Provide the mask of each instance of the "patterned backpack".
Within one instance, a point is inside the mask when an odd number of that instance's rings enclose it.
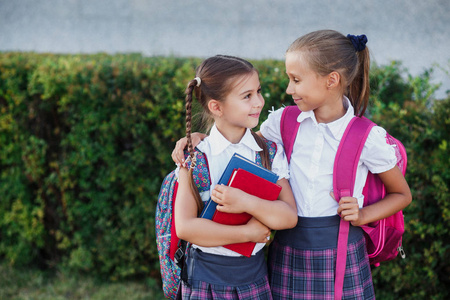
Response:
[[[155,224],[157,246],[160,263],[160,268],[164,294],[169,299],[176,299],[181,277],[181,265],[184,261],[184,252],[186,248],[185,242],[179,239],[176,234],[173,215],[174,205],[178,184],[175,171],[171,171],[163,180],[157,202]],[[199,192],[209,191],[211,183],[207,158],[204,154],[196,148],[196,166],[193,171],[194,177],[196,179],[195,183]],[[271,164],[276,153],[276,143],[265,140],[269,152],[270,162]],[[256,153],[255,162],[262,166],[260,153]],[[186,151],[185,155],[186,159],[188,155]]]
[[[160,268],[164,294],[168,299],[175,299],[178,289],[180,281],[181,269],[180,265],[175,260],[175,255],[178,249],[181,245],[181,241],[177,237],[174,224],[173,211],[178,185],[177,178],[174,170],[165,177],[161,186],[156,208],[156,213],[155,226],[157,241],[157,246],[160,263]],[[195,183],[200,193],[210,190],[210,182],[208,163],[205,155],[196,148],[196,166],[193,171],[193,173],[197,179]],[[185,156],[187,159],[187,152]]]
[[[337,202],[342,197],[351,196],[353,192],[357,167],[362,150],[370,131],[376,124],[364,117],[354,117],[350,122],[345,131],[336,154],[333,172],[333,191]],[[405,258],[402,243],[402,236],[404,232],[404,220],[402,210],[393,215],[373,223],[361,226],[364,232],[369,259],[370,263],[378,267],[381,262],[395,259],[400,252],[402,258]],[[300,124],[297,120],[297,116],[301,113],[297,106],[289,106],[284,109],[281,120],[281,133],[286,154],[289,162],[298,129]],[[341,220],[337,249],[335,292],[336,300],[341,298],[345,270],[349,222]],[[369,172],[363,189],[364,201],[364,206],[369,205],[385,197],[385,186],[377,175]],[[397,165],[404,175],[406,171],[407,161],[406,150],[400,141],[387,134],[386,140],[395,150],[397,158]]]

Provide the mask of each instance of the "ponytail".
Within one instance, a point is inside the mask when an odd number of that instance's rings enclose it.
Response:
[[[365,49],[356,53],[358,60],[356,72],[354,79],[350,84],[348,90],[348,96],[354,108],[355,114],[359,116],[359,117],[363,116],[368,105],[370,88],[369,79],[370,60],[369,51],[367,47]]]

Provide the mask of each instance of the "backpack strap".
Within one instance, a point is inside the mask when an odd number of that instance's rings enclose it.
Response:
[[[298,117],[301,112],[297,106],[288,106],[283,109],[280,124],[280,128],[283,145],[287,158],[289,164],[294,144],[300,124],[297,120]]]
[[[193,178],[196,178],[195,183],[199,192],[203,192],[209,190],[211,184],[211,180],[209,172],[209,168],[208,161],[206,155],[197,148],[195,148],[196,162],[196,166],[193,170]],[[189,156],[189,152],[185,151],[185,160]],[[190,166],[190,162],[188,166],[189,167]]]
[[[338,203],[341,197],[351,197],[353,193],[359,159],[365,143],[372,128],[375,124],[366,118],[354,117],[347,126],[338,148],[335,159],[333,173],[333,192],[336,200]],[[346,264],[348,235],[350,223],[341,219],[340,223],[337,250],[335,284],[335,299],[341,299],[342,295]]]
[[[353,193],[354,186],[359,159],[365,143],[372,128],[375,124],[367,118],[354,117],[347,126],[340,143],[336,154],[333,173],[333,182],[334,196],[338,202],[340,198],[339,192],[346,189]]]
[[[274,164],[273,163],[273,161],[277,151],[277,147],[276,143],[271,141],[264,138],[262,138],[265,143],[267,149],[269,154],[270,165]],[[263,166],[261,156],[259,152],[256,152],[255,161],[258,165]]]
[[[203,192],[209,190],[211,182],[209,171],[209,167],[207,159],[205,154],[196,148],[195,147],[196,162],[196,166],[193,171],[193,177],[196,178],[195,183],[199,192]],[[172,217],[171,232],[171,237],[170,258],[175,261],[176,260],[180,262],[184,255],[187,244],[182,240],[179,239],[176,233],[175,223],[175,219],[176,218]],[[173,200],[172,199],[173,207],[173,215],[174,217],[175,205],[175,200],[177,192],[178,186],[178,181],[174,185]],[[187,159],[189,153],[185,150],[185,159]]]

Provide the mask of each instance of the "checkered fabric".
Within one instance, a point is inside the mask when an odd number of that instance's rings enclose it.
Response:
[[[298,249],[288,246],[283,245],[275,238],[269,249],[268,267],[269,271],[269,280],[272,292],[273,299],[327,299],[334,300],[334,285],[336,258],[336,248],[307,250],[303,249]],[[369,262],[365,246],[365,240],[362,238],[356,241],[349,242],[348,248],[347,259],[342,299],[375,299],[371,273]]]
[[[219,300],[233,300],[237,299],[244,300],[254,300],[258,299],[265,300],[273,299],[272,298],[267,276],[264,277],[250,284],[239,286],[231,286],[212,284],[201,281],[193,282],[191,286],[189,286],[183,282],[182,289],[182,299],[201,300],[210,299]]]

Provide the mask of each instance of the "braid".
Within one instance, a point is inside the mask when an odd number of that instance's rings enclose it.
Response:
[[[197,68],[195,78],[189,82],[185,91],[186,129],[187,147],[190,154],[186,161],[191,161],[189,168],[190,185],[198,207],[199,214],[203,206],[203,202],[198,191],[193,174],[193,169],[195,166],[196,152],[192,143],[192,139],[191,135],[192,129],[192,116],[193,94],[202,108],[201,116],[204,123],[211,123],[214,119],[209,109],[208,104],[211,99],[221,101],[225,101],[227,96],[234,87],[235,79],[252,74],[256,71],[252,64],[248,61],[230,56],[222,55],[218,55],[205,60]]]
[[[193,165],[195,161],[194,156],[195,158],[195,152],[192,143],[191,135],[192,121],[192,97],[193,91],[197,83],[195,79],[189,82],[189,83],[185,91],[186,96],[185,100],[186,102],[185,106],[186,110],[186,135],[188,146],[189,155],[189,159],[191,162],[191,166],[189,169],[189,179],[191,190],[193,194],[197,204],[198,215],[200,214],[203,208],[203,202],[194,181],[193,176]]]
[[[192,122],[192,96],[195,85],[195,81],[193,80],[191,81],[190,81],[187,87],[185,92],[186,96],[185,102],[186,102],[185,106],[186,112],[186,135],[188,143],[188,147],[189,155],[193,158],[194,153],[191,136]]]

